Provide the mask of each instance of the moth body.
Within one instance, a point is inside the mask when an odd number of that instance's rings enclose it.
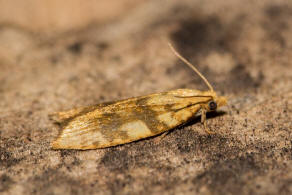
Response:
[[[225,97],[217,97],[216,93],[211,91],[201,91],[190,89],[178,89],[176,90],[153,94],[119,101],[80,108],[54,114],[52,118],[59,122],[63,128],[61,133],[57,140],[51,145],[55,149],[88,149],[103,148],[127,143],[148,137],[158,135],[186,122],[197,114],[202,109],[209,111],[208,104],[215,101],[218,108],[226,103]]]

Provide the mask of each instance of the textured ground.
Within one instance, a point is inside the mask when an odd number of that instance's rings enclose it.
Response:
[[[25,25],[7,21],[0,24],[0,194],[9,194],[164,194],[292,194],[292,12],[292,2],[283,0],[245,1],[234,0],[186,1],[139,1],[139,3],[121,14],[116,14],[104,22],[90,22],[87,26],[68,30],[75,25],[70,24],[66,30],[53,31],[43,28],[39,32],[31,21]],[[180,62],[170,51],[167,45],[169,40],[180,52],[197,66],[213,85],[217,93],[229,97],[229,106],[221,111],[208,115],[208,126],[218,134],[207,136],[198,120],[194,120],[182,127],[172,130],[160,143],[156,137],[125,145],[106,149],[85,151],[51,150],[50,143],[58,134],[58,127],[49,120],[48,114],[78,106],[92,104],[178,88],[206,89],[204,83],[187,67]]]

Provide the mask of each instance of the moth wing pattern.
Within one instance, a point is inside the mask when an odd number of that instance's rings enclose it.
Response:
[[[61,112],[54,114],[56,120],[60,122],[62,129],[60,136],[57,139],[51,146],[55,149],[82,149],[80,150],[90,149],[103,148],[131,142],[140,139],[160,134],[184,123],[196,113],[200,110],[200,105],[195,104],[183,98],[177,97],[176,94],[181,95],[185,95],[184,91],[176,90],[172,91],[160,93],[114,102],[85,107],[65,112]],[[195,102],[199,102],[202,100],[195,100]]]
[[[107,102],[109,103],[104,103],[91,106],[87,106],[75,108],[70,110],[60,112],[56,112],[49,114],[49,118],[59,124],[65,123],[65,121],[67,121],[82,115],[86,113],[90,112],[96,109],[101,108],[109,104],[115,103],[113,102]]]

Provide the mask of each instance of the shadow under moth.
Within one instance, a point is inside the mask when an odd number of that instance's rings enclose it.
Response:
[[[207,133],[211,134],[215,133],[208,129],[206,122],[206,112],[215,111],[218,107],[226,105],[227,101],[225,97],[217,95],[213,88],[204,76],[189,62],[183,57],[169,44],[174,54],[196,72],[203,80],[210,89],[207,91],[201,91],[193,89],[179,89],[137,97],[89,106],[81,107],[62,112],[52,113],[50,117],[61,125],[62,129],[58,138],[52,144],[52,149],[77,149],[81,150],[102,148],[114,146],[131,142],[141,139],[161,134],[162,137],[166,135],[169,130],[185,123],[197,114],[201,113],[201,120]]]

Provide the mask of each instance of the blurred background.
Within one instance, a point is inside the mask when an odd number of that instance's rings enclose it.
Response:
[[[51,1],[47,0],[43,1],[31,0],[26,1],[16,0],[7,1],[1,0],[0,3],[1,10],[0,17],[0,23],[13,24],[27,29],[28,30],[39,32],[55,32],[53,33],[61,32],[83,28],[93,23],[98,24],[103,24],[112,21],[118,17],[123,15],[130,11],[145,1],[141,0],[112,0],[114,1],[100,0],[94,1],[90,0],[85,2],[81,0],[66,0],[62,1],[54,0]]]
[[[292,64],[292,1],[282,0],[146,0],[65,0],[61,1],[53,0],[0,0],[0,194],[219,194],[292,194],[292,187],[292,122]],[[49,120],[48,114],[80,106],[121,99],[180,88],[208,90],[201,79],[175,57],[167,45],[168,41],[172,43],[176,49],[199,69],[213,85],[216,92],[229,98],[229,107],[208,116],[208,127],[218,133],[211,136],[206,134],[197,119],[186,125],[173,130],[159,143],[152,138],[129,144],[101,150],[81,151],[55,151],[50,148],[50,143],[57,137],[59,128]]]

